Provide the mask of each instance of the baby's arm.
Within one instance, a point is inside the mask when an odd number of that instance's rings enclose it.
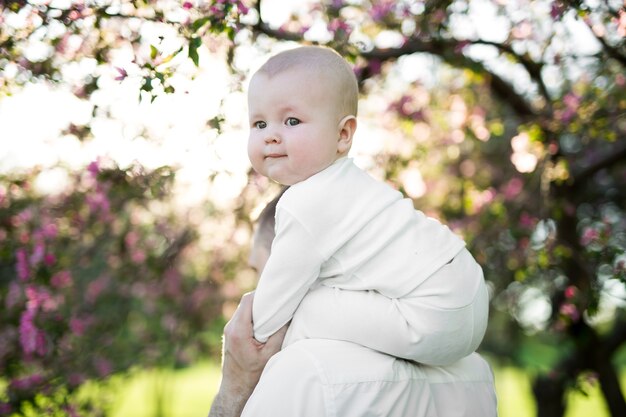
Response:
[[[309,233],[296,219],[284,211],[281,215],[276,237],[273,242],[270,256],[260,278],[255,294],[253,306],[253,316],[254,336],[258,341],[263,342],[292,319],[293,315],[301,301],[312,285],[318,279],[323,258],[316,250]]]

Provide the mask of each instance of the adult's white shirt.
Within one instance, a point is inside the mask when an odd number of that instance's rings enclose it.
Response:
[[[377,352],[352,343],[325,339],[305,339],[290,345],[274,356],[266,366],[260,381],[245,407],[241,417],[492,417],[497,415],[496,398],[492,371],[486,361],[478,354],[474,353],[452,365],[443,367],[432,367],[413,363]]]

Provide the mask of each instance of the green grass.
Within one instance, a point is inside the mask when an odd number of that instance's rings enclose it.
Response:
[[[213,398],[216,394],[220,378],[220,369],[218,365],[213,363],[202,363],[190,368],[176,371],[162,370],[143,371],[124,381],[117,389],[118,394],[112,407],[112,417],[206,417]]]
[[[536,407],[532,395],[530,378],[521,368],[508,367],[494,368],[498,401],[499,417],[534,417],[536,413]],[[578,391],[571,391],[568,395],[567,408],[565,417],[610,417],[609,411],[598,385],[594,384],[586,387],[586,395]],[[626,392],[626,372],[622,372],[621,379],[622,390]]]
[[[206,417],[212,400],[218,388],[220,376],[219,365],[211,363],[202,363],[190,368],[176,371],[142,371],[122,381],[117,390],[112,406],[112,417]],[[498,400],[499,417],[535,417],[536,407],[532,398],[530,377],[522,369],[513,367],[494,367]],[[568,407],[565,417],[609,417],[607,406],[596,384],[587,390],[587,396],[579,392],[571,392],[568,397]],[[626,388],[626,371],[622,375],[622,386]]]

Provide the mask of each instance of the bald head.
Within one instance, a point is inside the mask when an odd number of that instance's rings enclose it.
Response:
[[[276,75],[287,70],[300,69],[313,72],[329,84],[330,90],[334,93],[337,106],[343,116],[350,115],[356,116],[358,105],[358,84],[352,69],[345,59],[335,51],[329,48],[317,46],[305,46],[281,52],[271,57],[257,72],[271,78]]]

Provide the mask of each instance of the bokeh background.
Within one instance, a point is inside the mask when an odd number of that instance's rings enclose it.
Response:
[[[0,416],[205,416],[219,384],[220,333],[243,292],[254,289],[256,277],[246,263],[255,218],[279,187],[252,172],[246,154],[247,124],[245,89],[247,78],[270,54],[302,44],[324,44],[335,48],[350,61],[361,85],[360,122],[352,154],[357,164],[413,199],[416,208],[447,223],[464,238],[484,269],[491,296],[490,327],[480,350],[495,370],[500,416],[626,416],[626,287],[626,14],[623,0],[418,0],[238,1],[210,0],[0,0]]]

